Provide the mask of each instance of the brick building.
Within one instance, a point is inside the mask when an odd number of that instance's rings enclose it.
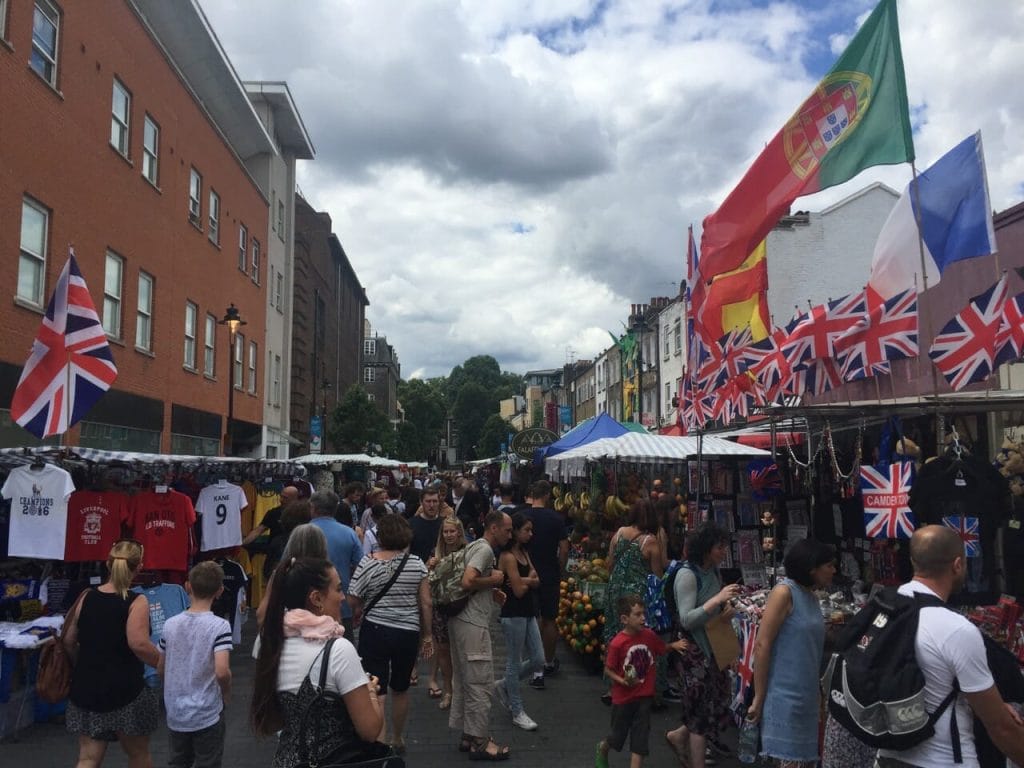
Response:
[[[373,331],[369,321],[364,322],[363,355],[363,373],[361,382],[370,398],[393,424],[402,420],[397,394],[397,389],[400,378],[400,365],[397,353],[393,346],[389,344],[386,337]]]
[[[295,206],[295,259],[292,333],[290,435],[301,444],[293,444],[292,455],[309,453],[311,417],[329,414],[351,386],[361,380],[364,316],[369,300],[338,238],[333,232],[330,214],[315,211],[301,196],[297,196]],[[324,452],[330,452],[330,446],[325,442]]]
[[[139,0],[96,0],[92,2],[1,2],[0,89],[0,219],[10,224],[0,229],[0,283],[10,287],[11,300],[0,303],[0,320],[7,336],[0,350],[0,405],[8,403],[71,244],[110,339],[119,375],[113,388],[68,436],[68,443],[114,449],[216,453],[226,426],[229,364],[237,373],[232,452],[260,452],[267,294],[264,255],[269,226],[268,198],[245,164],[277,150],[197,4]],[[234,355],[229,349],[228,330],[217,323],[232,302],[248,324],[241,328]],[[0,439],[6,445],[32,443],[29,434],[11,425],[8,411],[1,412]]]

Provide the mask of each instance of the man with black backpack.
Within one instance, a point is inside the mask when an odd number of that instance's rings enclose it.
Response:
[[[961,615],[944,606],[950,595],[963,587],[967,572],[963,541],[947,526],[931,525],[917,530],[910,541],[910,555],[914,570],[914,579],[898,589],[899,595],[914,598],[919,607],[914,648],[916,660],[924,679],[924,704],[926,712],[934,714],[949,699],[941,715],[933,721],[934,734],[905,749],[879,749],[876,765],[882,768],[913,766],[920,768],[947,768],[954,765],[978,766],[973,734],[973,712],[982,722],[998,748],[1016,763],[1024,763],[1024,723],[1003,701],[996,688],[988,666],[984,642],[980,630]],[[867,649],[872,641],[869,637],[882,638],[869,631],[858,642]],[[885,623],[876,616],[874,626],[882,630]]]

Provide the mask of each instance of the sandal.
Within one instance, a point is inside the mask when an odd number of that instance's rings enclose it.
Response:
[[[452,699],[452,694],[445,693],[442,698],[439,705],[439,709],[443,710],[447,710],[451,707]]]
[[[461,752],[470,752],[472,745],[472,737],[464,733],[462,733],[460,737],[460,741],[458,749]]]
[[[510,749],[508,745],[503,746],[499,745],[490,738],[474,739],[473,744],[469,752],[469,759],[473,761],[503,761],[510,759]],[[488,750],[493,744],[494,752]]]
[[[409,686],[417,686],[419,681],[418,678],[418,672],[414,670],[410,678]]]
[[[435,684],[431,684],[428,689],[428,694],[430,698],[435,699],[440,699],[443,695],[442,689]]]

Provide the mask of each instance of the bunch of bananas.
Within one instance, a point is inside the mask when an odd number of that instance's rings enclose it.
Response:
[[[609,494],[606,499],[604,507],[604,512],[606,519],[615,520],[626,515],[629,509],[628,505],[615,494]]]

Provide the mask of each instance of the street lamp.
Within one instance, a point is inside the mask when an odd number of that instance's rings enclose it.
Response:
[[[229,387],[228,410],[224,441],[224,455],[232,455],[233,451],[232,423],[233,419],[233,409],[235,382],[234,370],[235,366],[235,351],[237,331],[239,327],[247,324],[240,316],[239,310],[231,303],[224,316],[217,324],[227,325],[229,332]]]

